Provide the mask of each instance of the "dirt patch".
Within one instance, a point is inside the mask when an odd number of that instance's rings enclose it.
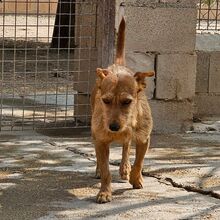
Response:
[[[9,174],[9,172],[7,171],[0,171],[0,179],[6,179]]]

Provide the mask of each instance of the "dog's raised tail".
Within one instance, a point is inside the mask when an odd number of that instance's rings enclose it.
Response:
[[[125,63],[125,50],[124,52],[125,48],[124,49],[125,45],[125,20],[123,16],[122,19],[120,23],[119,28],[117,40],[116,58],[116,59],[115,63],[119,65],[124,65]]]

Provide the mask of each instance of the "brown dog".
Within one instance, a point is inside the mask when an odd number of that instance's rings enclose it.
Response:
[[[149,146],[150,140],[150,134],[152,130],[152,122],[151,111],[144,90],[146,86],[145,81],[145,77],[149,77],[154,75],[154,72],[138,72],[134,74],[133,72],[124,66],[124,56],[125,26],[125,21],[123,17],[119,27],[116,57],[115,63],[106,69],[97,68],[97,78],[96,85],[92,93],[91,99],[92,111],[92,135],[94,140],[97,160],[97,166],[96,175],[101,177],[101,188],[97,196],[97,203],[103,203],[111,201],[111,175],[109,169],[109,146],[111,142],[115,141],[123,144],[122,160],[120,166],[120,174],[122,179],[128,179],[135,189],[143,188],[143,178],[141,173],[145,154]],[[136,158],[132,170],[130,165],[129,158],[130,145],[132,140],[136,142]]]

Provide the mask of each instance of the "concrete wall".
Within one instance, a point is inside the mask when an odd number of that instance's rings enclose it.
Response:
[[[121,1],[117,1],[117,14],[116,21],[120,19],[121,11],[124,11],[127,25],[126,34],[127,66],[135,71],[148,70],[155,70],[156,74],[155,78],[149,79],[147,93],[152,110],[154,122],[154,130],[157,132],[180,132],[189,129],[192,123],[194,106],[195,87],[196,75],[196,62],[197,62],[195,50],[196,30],[196,15],[197,17],[196,1],[188,0],[166,0],[136,1],[132,0],[124,2],[119,9]]]
[[[198,117],[207,117],[220,116],[220,51],[197,51],[197,72],[196,85],[195,112],[195,116]]]

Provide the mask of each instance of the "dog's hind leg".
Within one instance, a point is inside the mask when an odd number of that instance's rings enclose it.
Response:
[[[96,142],[95,147],[96,151],[97,163],[99,167],[101,180],[101,188],[97,196],[97,202],[100,203],[104,203],[109,202],[112,200],[111,185],[111,176],[109,168],[109,144],[98,142]]]
[[[143,183],[142,170],[144,161],[144,157],[149,147],[150,141],[150,137],[144,142],[140,142],[140,141],[136,143],[136,156],[135,161],[130,174],[130,179],[129,181],[132,186],[133,184],[133,188],[138,189],[143,188]]]
[[[123,145],[122,158],[119,171],[121,178],[121,179],[125,180],[129,180],[130,173],[131,169],[130,160],[129,162],[130,147],[131,141],[124,143]]]

